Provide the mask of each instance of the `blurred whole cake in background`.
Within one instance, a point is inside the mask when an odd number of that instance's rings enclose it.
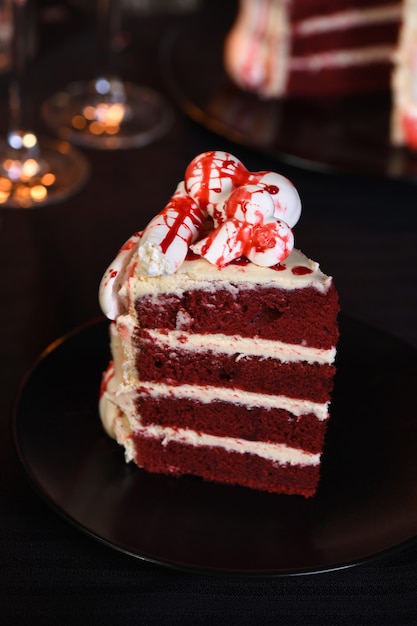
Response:
[[[184,178],[166,206],[141,233],[135,233],[124,245],[103,276],[100,287],[100,301],[103,312],[110,318],[111,359],[103,380],[99,411],[105,428],[125,449],[125,459],[149,471],[178,476],[189,474],[212,481],[234,484],[277,493],[313,496],[318,484],[335,367],[338,297],[332,279],[321,271],[318,265],[293,247],[292,227],[297,223],[302,208],[297,190],[287,178],[275,172],[251,172],[233,155],[219,151],[200,154],[187,167]]]
[[[317,97],[341,95],[388,88],[392,66],[392,56],[397,44],[403,4],[397,0],[241,0],[238,15],[225,43],[225,66],[231,77],[244,89],[255,91],[263,97]]]
[[[412,74],[416,72],[416,0],[240,0],[236,19],[225,40],[224,51],[225,68],[230,77],[241,89],[256,93],[261,99],[309,99],[340,98],[357,94],[393,91],[393,120],[392,143],[415,148],[415,141],[410,143],[411,132],[404,132],[404,126],[409,127],[410,110],[416,107],[416,89]],[[406,114],[408,126],[403,122]],[[397,114],[398,107],[403,113]]]
[[[394,145],[400,146],[405,145],[417,151],[417,0],[404,0],[404,17],[400,35],[399,44],[395,56],[395,68],[393,74],[393,104],[391,137]]]

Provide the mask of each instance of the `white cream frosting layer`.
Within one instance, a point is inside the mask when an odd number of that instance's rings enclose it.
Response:
[[[188,290],[202,289],[212,292],[220,288],[233,292],[237,292],[238,286],[244,284],[246,288],[271,287],[289,290],[313,287],[325,294],[333,280],[321,272],[318,263],[311,260],[298,250],[293,250],[290,255],[281,266],[280,270],[257,266],[251,263],[241,265],[237,264],[231,264],[220,269],[201,258],[185,261],[172,276],[160,276],[150,279],[146,276],[141,276],[139,266],[137,272],[127,279],[119,292],[119,296],[123,298],[129,297],[133,299],[148,294],[156,296],[162,293],[167,294],[181,295]],[[309,271],[304,274],[296,274],[298,266],[304,268]]]
[[[201,447],[220,447],[228,452],[232,452],[253,454],[265,459],[282,464],[299,465],[318,465],[320,461],[320,455],[305,452],[301,450],[289,447],[283,444],[258,442],[228,437],[220,437],[181,428],[177,429],[166,427],[152,426],[142,430],[147,438],[148,437],[162,439],[162,445],[167,445],[172,442]],[[137,429],[139,433],[141,429]]]
[[[245,285],[246,288],[269,287],[291,290],[312,287],[323,293],[327,292],[333,280],[322,272],[317,262],[311,260],[295,248],[278,269],[257,266],[252,263],[242,264],[230,264],[220,269],[202,258],[198,258],[184,261],[173,275],[148,277],[142,270],[135,255],[140,237],[136,237],[125,244],[119,254],[107,270],[100,284],[99,295],[100,305],[105,315],[110,319],[115,319],[128,310],[130,304],[138,297],[146,295],[157,296],[162,293],[180,296],[187,290],[202,289],[212,292],[220,287],[236,293],[238,285]],[[303,274],[298,273],[298,268],[304,268],[307,272]]]
[[[354,65],[364,65],[376,62],[383,62],[390,59],[394,50],[393,46],[385,45],[379,46],[370,46],[366,48],[346,49],[334,50],[330,55],[327,51],[306,56],[295,57],[290,60],[290,68],[295,71],[312,70],[317,71],[328,68],[346,67]]]
[[[307,35],[326,33],[330,31],[341,30],[351,28],[395,22],[400,20],[402,12],[400,4],[397,2],[390,5],[375,7],[365,7],[361,9],[348,10],[330,14],[325,16],[316,16],[305,19],[296,24],[295,29],[296,34]]]
[[[155,398],[164,397],[193,400],[209,404],[219,401],[230,402],[249,409],[257,407],[281,409],[286,410],[297,416],[312,413],[321,421],[328,417],[328,403],[321,404],[306,400],[290,398],[286,396],[263,394],[229,388],[201,385],[169,385],[164,383],[140,382],[140,388],[147,394]],[[114,400],[126,414],[135,414],[134,402],[138,394],[136,386],[121,385],[114,396]]]
[[[310,363],[330,364],[335,360],[336,348],[326,350],[313,348],[292,344],[288,344],[278,341],[266,340],[258,338],[247,338],[236,335],[232,336],[221,334],[204,334],[190,333],[179,330],[166,333],[152,330],[148,332],[154,342],[164,348],[177,349],[192,351],[196,353],[209,351],[229,355],[236,355],[236,361],[254,356],[265,359],[278,359],[283,363],[303,361]]]

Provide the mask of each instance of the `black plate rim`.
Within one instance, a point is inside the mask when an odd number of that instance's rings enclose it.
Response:
[[[52,352],[81,333],[85,332],[98,325],[108,325],[109,321],[103,316],[93,318],[69,331],[50,343],[40,354],[23,377],[20,384],[16,395],[11,418],[11,426],[14,449],[21,465],[33,489],[50,509],[68,524],[90,538],[112,550],[133,558],[139,561],[164,567],[173,570],[193,574],[248,578],[269,577],[275,578],[304,576],[321,574],[348,569],[386,558],[417,544],[417,529],[415,536],[407,538],[396,544],[355,559],[329,563],[321,567],[306,567],[274,570],[268,569],[263,570],[247,568],[248,569],[214,567],[206,566],[202,567],[174,560],[155,557],[142,550],[140,554],[120,543],[116,543],[102,536],[77,519],[57,503],[53,499],[42,486],[26,457],[20,441],[18,430],[18,413],[20,397],[31,377]],[[380,330],[371,325],[356,318],[345,315],[343,317],[370,329]],[[396,341],[410,347],[405,341],[386,333]]]

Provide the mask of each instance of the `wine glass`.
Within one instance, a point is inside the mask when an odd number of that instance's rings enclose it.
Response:
[[[151,88],[122,80],[112,69],[115,54],[114,45],[120,26],[122,0],[97,0],[98,53],[99,73],[93,80],[79,81],[70,84],[63,90],[51,96],[43,105],[42,111],[45,122],[61,138],[84,147],[109,150],[139,147],[145,146],[164,134],[172,124],[173,114],[171,108],[162,96]]]
[[[22,121],[24,110],[23,85],[28,53],[28,42],[29,0],[11,0],[9,17],[12,28],[10,44],[9,124],[5,139],[0,139],[0,207],[17,208],[32,208],[61,201],[78,191],[86,181],[89,173],[89,164],[85,157],[68,143],[40,137],[34,131],[23,126]]]

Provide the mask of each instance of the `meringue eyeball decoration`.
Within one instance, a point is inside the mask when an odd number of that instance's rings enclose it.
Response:
[[[271,196],[273,200],[275,209],[274,214],[275,217],[285,221],[292,229],[300,218],[301,212],[301,201],[297,190],[291,181],[283,175],[273,172],[264,171],[262,172],[249,173],[247,183],[260,186],[266,190]]]
[[[230,195],[224,206],[224,212],[226,219],[234,218],[251,224],[255,224],[262,223],[266,218],[274,216],[275,206],[271,195],[266,190],[259,186],[253,185],[242,185],[234,190]]]
[[[257,265],[265,267],[272,267],[289,256],[294,246],[294,238],[291,228],[284,222],[280,219],[268,221],[254,227],[250,243],[245,250],[245,256],[252,262]]]

